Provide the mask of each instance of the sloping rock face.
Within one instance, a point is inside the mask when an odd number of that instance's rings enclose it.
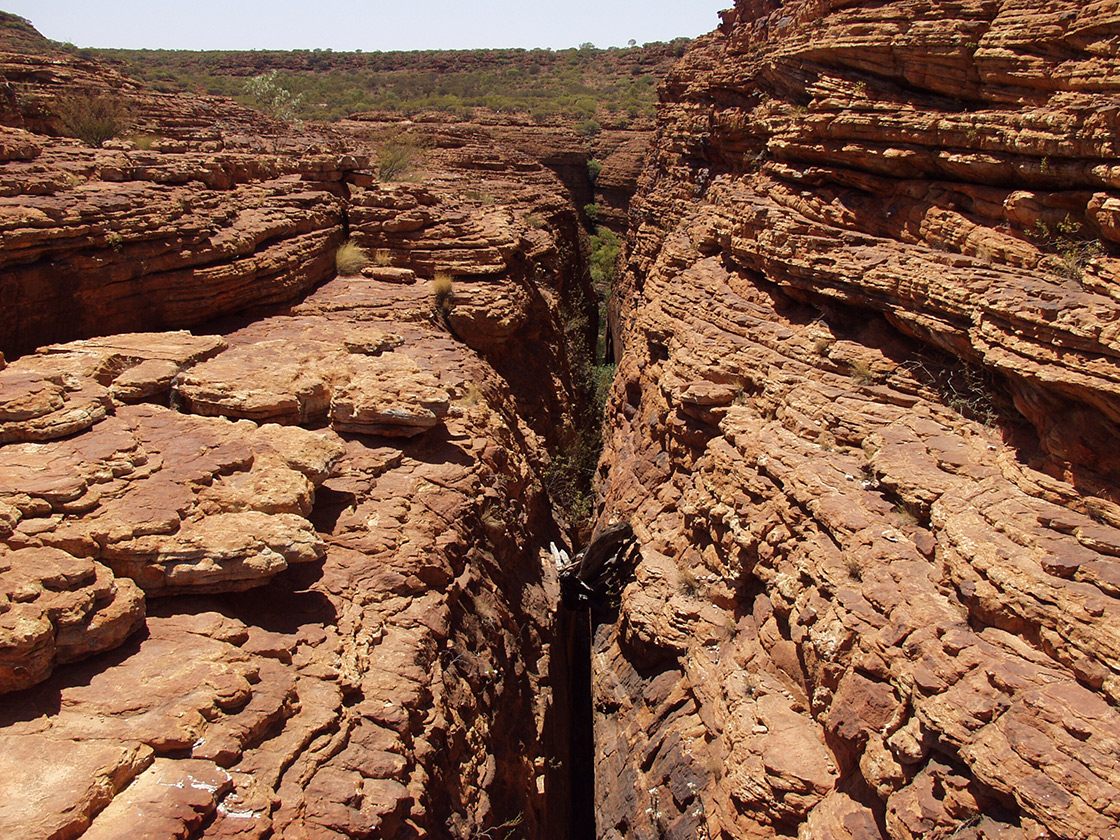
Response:
[[[575,437],[585,401],[576,345],[592,304],[587,269],[578,246],[578,215],[557,178],[530,157],[492,147],[430,148],[413,180],[384,184],[367,165],[377,148],[360,139],[279,136],[253,148],[225,134],[217,151],[195,139],[157,152],[90,149],[8,128],[3,241],[6,367],[0,364],[0,834],[6,838],[141,837],[330,838],[505,835],[568,836],[567,662],[552,658],[557,577],[544,545],[564,540],[544,487],[551,453]],[[354,276],[335,276],[335,249],[347,234],[374,259]],[[167,330],[247,309],[254,311],[187,332]],[[449,293],[432,290],[436,272],[452,278]]]
[[[595,221],[621,235],[625,234],[628,228],[628,213],[631,200],[637,189],[638,180],[642,172],[652,141],[650,133],[643,131],[625,131],[607,130],[596,137],[594,144],[594,157],[601,162],[601,168],[594,181],[594,196],[598,209]]]
[[[607,448],[600,466],[606,514],[628,517],[642,544],[642,560],[595,639],[598,832],[601,837],[1094,838],[1119,836],[1117,734],[1120,730],[1117,419],[1118,362],[1115,231],[1120,15],[1112,2],[742,2],[679,65],[665,87],[657,145],[634,209],[625,272],[612,315],[624,351],[609,407]]]

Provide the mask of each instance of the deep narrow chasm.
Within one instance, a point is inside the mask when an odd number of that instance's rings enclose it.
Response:
[[[0,660],[0,838],[59,838],[583,840],[633,838],[894,840],[1120,838],[1120,178],[1117,173],[1120,13],[1113,2],[994,0],[737,0],[717,31],[694,42],[661,85],[655,133],[587,121],[579,128],[368,113],[325,129],[273,119],[220,98],[160,93],[45,40],[1,14],[0,74]],[[112,97],[137,134],[59,138],[67,114]],[[601,320],[611,325],[601,353],[592,350]]]

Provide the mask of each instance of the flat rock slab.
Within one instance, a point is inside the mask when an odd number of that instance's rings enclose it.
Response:
[[[310,476],[321,479],[342,450],[315,433],[301,430],[286,433],[290,449],[281,454],[268,440],[270,432],[253,424],[185,415],[153,405],[121,407],[117,414],[79,437],[46,445],[17,444],[0,449],[0,500],[19,512],[19,520],[6,539],[12,547],[50,546],[101,560],[119,576],[130,577],[151,595],[180,591],[216,591],[258,585],[291,563],[311,561],[321,556],[323,544],[306,518],[314,492]]]
[[[0,372],[0,443],[53,440],[77,433],[104,419],[116,404],[140,402],[168,394],[173,379],[183,370],[216,354],[226,347],[224,340],[215,336],[197,336],[182,331],[165,333],[135,333],[48,346],[36,353],[17,360]]]
[[[401,335],[376,326],[320,316],[303,315],[265,319],[233,336],[233,348],[183,374],[175,388],[184,405],[194,413],[290,424],[329,423],[338,432],[410,437],[438,426],[450,409],[450,397],[434,366],[435,360],[408,346]],[[361,280],[343,279],[330,285],[360,291],[365,284]]]
[[[88,840],[115,840],[128,837],[138,840],[164,840],[168,838],[188,837],[209,817],[216,811],[218,803],[233,787],[233,780],[229,773],[209,761],[197,760],[174,760],[161,758],[157,760],[99,814],[90,829],[82,836]]]
[[[42,838],[77,838],[88,826],[92,816],[110,802],[115,795],[152,762],[152,749],[135,742],[89,740],[75,741],[28,735],[1,734],[0,739],[0,763],[4,769],[0,776],[0,835],[13,840],[38,840]]]
[[[55,665],[115,647],[143,624],[144,596],[186,592],[236,591],[261,585],[292,564],[321,559],[324,544],[309,521],[316,484],[322,482],[344,450],[335,438],[301,429],[184,415],[156,405],[125,406],[79,435],[45,443],[14,443],[0,448],[0,672],[0,692],[25,688],[47,677]]]

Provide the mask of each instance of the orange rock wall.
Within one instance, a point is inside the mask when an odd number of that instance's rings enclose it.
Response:
[[[1120,726],[1119,548],[1116,249],[1119,13],[1114,3],[912,0],[778,3],[738,2],[720,30],[697,44],[666,81],[655,149],[633,207],[624,274],[612,315],[623,354],[608,409],[608,439],[600,469],[605,513],[629,517],[642,544],[642,561],[594,643],[598,828],[600,837],[1049,838],[1119,837],[1117,737]]]

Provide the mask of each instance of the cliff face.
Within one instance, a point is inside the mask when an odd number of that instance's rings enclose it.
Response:
[[[1117,837],[1120,638],[1118,437],[1117,152],[1120,13],[1113,2],[766,2],[741,0],[718,31],[695,46],[667,80],[655,150],[633,208],[624,275],[610,316],[623,353],[607,414],[607,448],[600,468],[606,513],[629,518],[644,548],[614,617],[598,626],[594,652],[600,837]]]
[[[557,582],[544,545],[563,538],[544,489],[551,454],[574,437],[585,399],[575,359],[580,307],[592,300],[575,209],[554,175],[533,159],[493,144],[436,144],[422,153],[408,181],[381,182],[375,161],[385,142],[357,136],[309,137],[273,127],[262,141],[219,121],[207,135],[159,141],[152,150],[88,148],[11,127],[2,133],[4,350],[0,366],[0,835],[14,838],[479,836],[502,825],[542,837],[568,836],[566,661],[552,655]],[[334,252],[345,237],[369,250],[370,264],[339,277]],[[451,291],[436,295],[435,274],[451,277]]]

